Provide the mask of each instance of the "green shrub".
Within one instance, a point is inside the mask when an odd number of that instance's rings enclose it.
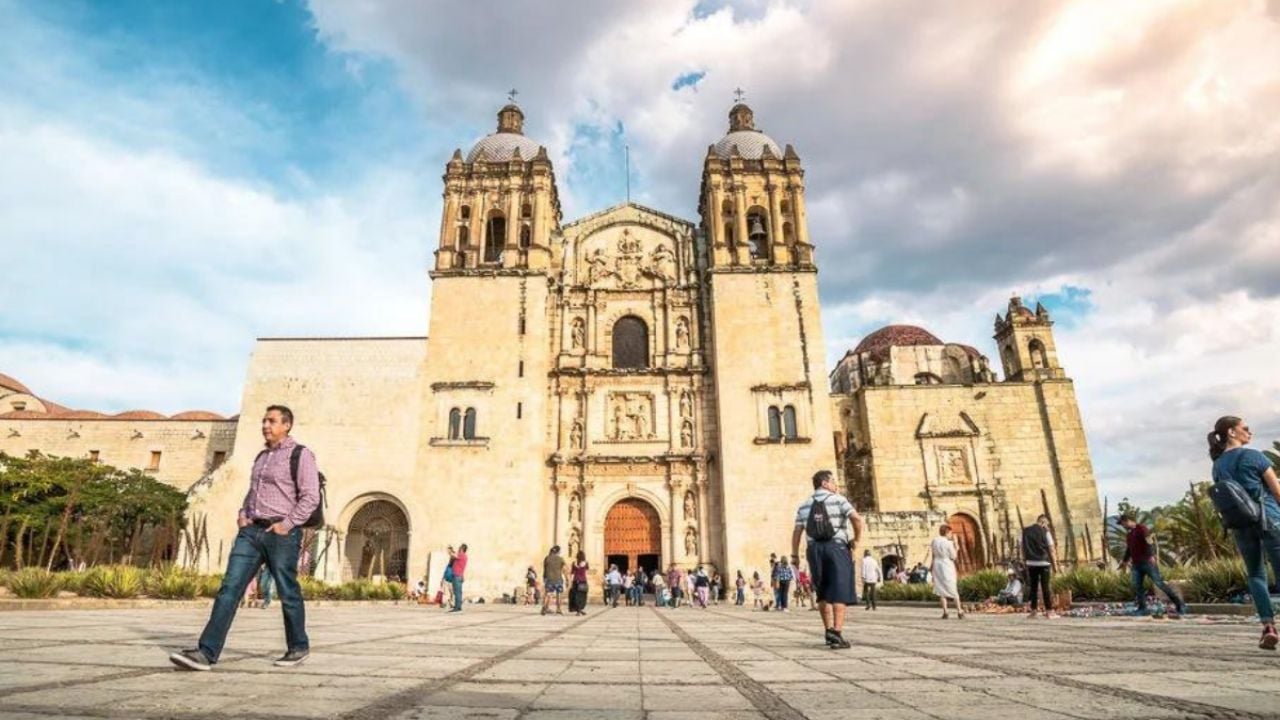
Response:
[[[1129,574],[1111,570],[1103,570],[1090,566],[1080,566],[1053,576],[1051,583],[1052,590],[1055,594],[1069,590],[1074,601],[1106,601],[1117,602],[1131,599]]]
[[[88,575],[88,571],[65,571],[58,573],[61,584],[61,589],[81,595],[84,594],[83,586],[84,582]]]
[[[1227,602],[1234,596],[1247,592],[1246,574],[1242,561],[1238,559],[1220,559],[1188,567],[1186,580],[1183,586],[1186,600],[1192,602]]]
[[[406,595],[406,590],[405,586],[397,582],[389,582],[385,584],[387,599],[395,600],[399,601],[405,599]]]
[[[304,600],[309,601],[318,600],[325,597],[327,588],[325,583],[311,576],[303,576],[299,578],[299,583]]]
[[[985,569],[960,578],[958,582],[958,588],[961,599],[967,602],[980,602],[996,596],[1005,587],[1007,580],[1005,573],[999,570],[991,569]]]
[[[346,599],[345,586],[340,584],[325,584],[322,590],[322,598],[328,600],[341,600]]]
[[[13,573],[11,570],[0,568],[0,586],[9,587],[9,581]]]
[[[88,571],[83,583],[83,594],[94,597],[115,598],[135,598],[145,590],[144,574],[139,568],[121,565],[112,566],[99,566]]]
[[[201,578],[194,573],[175,566],[170,566],[162,569],[154,570],[147,576],[146,585],[146,593],[153,597],[164,599],[194,599],[199,595],[201,588]]]
[[[198,596],[204,598],[215,598],[220,590],[223,575],[219,574],[213,575],[199,576],[198,587]]]
[[[914,584],[893,582],[895,583],[882,583],[877,589],[877,599],[887,601],[933,601],[937,599],[932,590],[932,585],[927,583],[920,583]]]
[[[55,596],[61,587],[60,580],[58,576],[41,568],[27,568],[11,574],[7,581],[9,589],[16,597],[30,599],[47,598]]]

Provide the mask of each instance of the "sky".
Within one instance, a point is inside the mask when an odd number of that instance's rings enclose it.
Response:
[[[526,133],[546,146],[556,169],[566,221],[612,205],[625,197],[624,146],[629,147],[633,201],[695,219],[702,158],[725,131],[735,89],[742,88],[761,129],[798,152],[805,165],[810,233],[815,242],[829,364],[867,333],[890,322],[920,324],[945,340],[976,345],[998,365],[991,322],[1013,293],[1051,309],[1061,363],[1075,381],[1100,491],[1146,504],[1172,500],[1207,475],[1206,434],[1219,414],[1244,415],[1264,446],[1280,435],[1280,0],[1129,0],[922,2],[918,0],[653,0],[642,3],[559,0],[513,3],[410,0],[0,2],[0,268],[0,369],[52,400],[77,408],[236,411],[255,337],[425,335],[429,309],[428,267],[438,234],[443,164],[489,131],[512,87],[526,115]]]

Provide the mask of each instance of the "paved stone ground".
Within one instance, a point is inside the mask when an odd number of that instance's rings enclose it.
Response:
[[[943,622],[931,609],[883,608],[874,614],[855,609],[847,634],[856,644],[850,651],[831,651],[822,646],[814,612],[762,613],[721,606],[707,611],[593,607],[587,617],[541,617],[520,606],[475,606],[452,616],[433,607],[317,607],[309,613],[313,655],[302,667],[278,670],[269,663],[282,650],[283,632],[278,611],[241,610],[222,661],[211,673],[176,672],[165,659],[170,649],[191,646],[208,612],[202,609],[23,612],[0,613],[0,717],[197,718],[305,717],[426,719],[461,718],[715,720],[759,718],[946,719],[1280,717],[1280,656],[1255,649],[1255,624],[1094,618],[1026,621],[1023,616],[976,616]]]

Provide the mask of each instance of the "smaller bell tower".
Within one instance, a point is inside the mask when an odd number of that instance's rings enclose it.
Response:
[[[500,109],[496,131],[478,141],[465,157],[457,149],[445,167],[442,221],[435,266],[435,272],[483,269],[518,269],[545,271],[551,266],[550,237],[560,228],[561,212],[553,169],[545,148],[523,133],[524,113],[512,102]]]
[[[1050,315],[1041,303],[1037,303],[1034,312],[1023,305],[1021,298],[1015,295],[1010,299],[1005,317],[996,314],[994,338],[999,349],[1006,381],[1031,381],[1049,379],[1065,379],[1065,373],[1058,360]]]

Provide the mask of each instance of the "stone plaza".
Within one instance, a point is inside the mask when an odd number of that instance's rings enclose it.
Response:
[[[270,662],[283,649],[283,631],[277,610],[241,610],[221,663],[208,673],[177,671],[165,659],[170,650],[191,645],[207,616],[207,607],[192,603],[178,609],[15,611],[0,614],[0,718],[413,718],[726,720],[815,718],[870,719],[1251,718],[1280,716],[1280,656],[1255,649],[1256,624],[1238,619],[1196,617],[1180,622],[1130,618],[1027,620],[1021,615],[974,615],[942,622],[933,608],[884,607],[873,613],[853,608],[846,634],[855,644],[848,652],[826,649],[813,612],[765,613],[719,605],[708,610],[591,607],[587,617],[543,616],[525,606],[475,605],[456,615],[412,605],[309,606],[312,656],[299,668],[277,669]]]

